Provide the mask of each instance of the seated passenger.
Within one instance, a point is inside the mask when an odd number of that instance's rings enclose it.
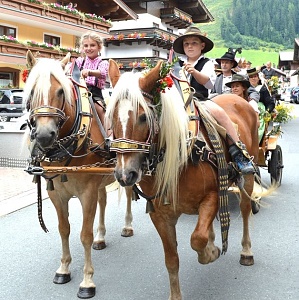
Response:
[[[236,164],[242,174],[247,174],[254,173],[254,168],[246,150],[244,154],[244,147],[239,139],[238,135],[230,119],[224,110],[214,102],[208,99],[210,90],[213,88],[216,76],[213,62],[204,56],[204,54],[212,49],[214,45],[212,41],[196,27],[192,26],[186,29],[184,34],[180,36],[174,41],[173,48],[176,53],[182,54],[179,62],[185,73],[187,79],[196,92],[195,95],[201,100],[207,100],[203,103],[218,123],[226,129],[227,133],[227,141],[232,159]]]

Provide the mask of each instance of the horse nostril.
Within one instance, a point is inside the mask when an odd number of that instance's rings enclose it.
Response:
[[[129,172],[128,176],[127,174],[126,183],[129,185],[133,185],[136,181],[138,177],[138,175],[136,171],[132,171],[130,172]]]

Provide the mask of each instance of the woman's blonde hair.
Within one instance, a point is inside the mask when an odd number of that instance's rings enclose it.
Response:
[[[90,31],[87,32],[81,36],[80,41],[80,49],[82,52],[83,48],[83,44],[85,39],[89,39],[89,38],[97,42],[98,45],[101,50],[103,43],[103,41],[101,37],[98,33]]]

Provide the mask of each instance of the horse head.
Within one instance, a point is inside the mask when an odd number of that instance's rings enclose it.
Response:
[[[29,50],[27,53],[27,64],[31,70],[24,89],[25,95],[26,106],[30,113],[29,118],[32,129],[31,132],[31,139],[38,145],[39,149],[46,151],[46,150],[51,148],[57,139],[61,128],[67,122],[71,109],[71,102],[74,97],[70,81],[65,74],[65,67],[70,59],[70,52],[61,61],[45,58],[36,59]]]
[[[187,159],[186,141],[188,124],[188,117],[184,109],[184,104],[178,91],[174,85],[160,93],[159,87],[157,85],[161,84],[161,71],[163,67],[163,62],[159,61],[155,67],[144,73],[125,73],[120,76],[116,63],[110,59],[109,73],[110,79],[114,86],[111,99],[107,108],[106,117],[112,126],[112,128],[115,139],[111,144],[111,150],[117,152],[117,161],[115,171],[115,176],[121,185],[127,186],[132,185],[140,181],[143,174],[153,171],[155,171],[157,183],[161,190],[167,190],[173,192],[176,185],[180,168],[186,163]],[[158,95],[159,101],[153,96]]]

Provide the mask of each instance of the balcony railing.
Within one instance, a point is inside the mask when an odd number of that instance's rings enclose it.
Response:
[[[128,58],[113,58],[117,63],[120,70],[127,71],[131,70],[132,69],[136,69],[140,70],[146,68],[147,66],[146,62],[144,61],[144,57],[132,57]],[[162,58],[156,57],[148,57],[147,60],[149,60],[152,65],[155,65],[158,61],[159,60],[163,60]]]
[[[127,45],[132,45],[137,42],[139,45],[142,42],[165,49],[171,49],[174,40],[179,36],[160,29],[154,28],[137,29],[133,30],[119,30],[115,31],[111,30],[110,32],[111,36],[105,39],[105,45],[107,48],[109,44],[120,46],[121,42]]]
[[[165,23],[175,27],[176,28],[181,29],[189,27],[193,22],[192,20],[192,16],[186,13],[175,7],[171,7],[173,8],[164,8],[160,9],[160,16],[161,20],[165,22]]]
[[[96,17],[90,14],[82,13],[74,13],[63,10],[53,7],[48,4],[41,1],[30,2],[27,0],[0,0],[0,7],[8,9],[14,11],[19,11],[20,13],[24,13],[24,15],[33,15],[42,19],[47,19],[52,20],[58,23],[57,26],[60,26],[59,23],[65,24],[68,23],[69,25],[86,27],[86,29],[95,30],[101,30],[107,32],[111,26],[112,26],[110,22],[104,20],[100,20],[100,17]]]
[[[68,49],[64,50],[60,50],[53,48],[46,48],[38,46],[26,45],[19,43],[10,42],[2,40],[0,40],[0,54],[14,56],[21,56],[25,58],[27,50],[31,50],[33,54],[37,57],[41,57],[59,59],[66,55]],[[70,51],[72,56],[73,57],[77,57],[80,55],[79,53],[74,51]]]

